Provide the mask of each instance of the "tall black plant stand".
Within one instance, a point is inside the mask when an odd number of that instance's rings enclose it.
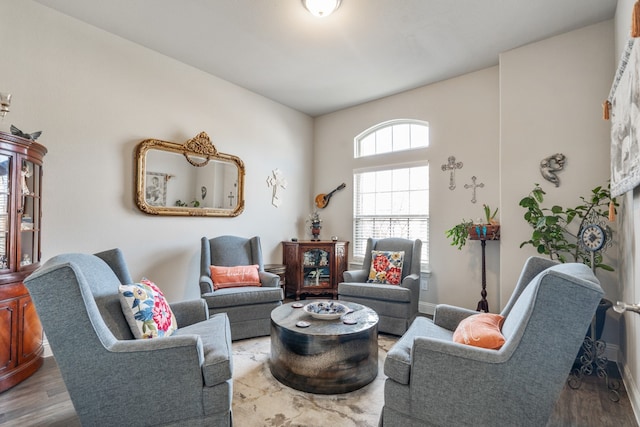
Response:
[[[500,240],[500,226],[498,225],[483,224],[481,225],[472,225],[469,230],[469,240],[478,240],[481,242],[482,254],[482,282],[481,299],[478,303],[476,310],[480,312],[489,312],[488,302],[486,298],[487,294],[486,287],[486,240]]]

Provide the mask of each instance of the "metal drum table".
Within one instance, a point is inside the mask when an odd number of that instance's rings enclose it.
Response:
[[[378,350],[377,335],[378,315],[371,308],[355,303],[338,301],[354,311],[334,320],[321,320],[313,318],[301,308],[301,303],[287,303],[273,310],[271,314],[271,349],[270,370],[274,377],[282,383],[295,389],[318,394],[336,394],[350,392],[365,386],[376,378],[378,371]],[[300,322],[306,322],[306,327],[299,327]]]

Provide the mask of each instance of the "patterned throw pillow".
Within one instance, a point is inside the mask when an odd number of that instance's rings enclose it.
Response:
[[[215,266],[210,266],[211,276],[215,290],[233,287],[256,286],[261,286],[258,270],[259,266],[255,265],[228,267]]]
[[[468,317],[462,320],[454,332],[453,337],[453,341],[459,343],[479,347],[490,349],[500,349],[504,343],[505,339],[501,332],[502,325],[505,319],[502,315],[489,313],[479,313]]]
[[[379,251],[373,250],[372,255],[371,266],[367,283],[373,283],[399,285],[402,279],[402,272],[404,256],[404,251]]]
[[[127,285],[120,285],[119,289],[120,293],[120,300],[123,312],[131,330],[135,338],[153,338],[166,336],[170,336],[178,327],[175,317],[162,292],[153,282],[145,278],[138,283]]]

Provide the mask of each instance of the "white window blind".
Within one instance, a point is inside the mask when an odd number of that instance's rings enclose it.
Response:
[[[354,173],[354,259],[361,260],[364,256],[367,238],[371,237],[376,238],[399,237],[422,240],[422,264],[427,268],[429,260],[428,248],[429,210],[428,165],[392,168],[382,170],[359,172]]]

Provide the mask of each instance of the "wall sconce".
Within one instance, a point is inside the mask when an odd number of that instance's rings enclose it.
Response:
[[[324,17],[328,16],[336,10],[337,10],[340,5],[342,0],[301,0],[304,7],[312,14],[317,17]]]
[[[619,301],[613,306],[613,310],[618,313],[623,313],[626,311],[631,311],[640,314],[640,303],[638,304],[629,304]]]
[[[0,92],[0,117],[4,118],[7,112],[8,113],[9,112],[9,108],[11,101],[11,94],[7,93]]]

